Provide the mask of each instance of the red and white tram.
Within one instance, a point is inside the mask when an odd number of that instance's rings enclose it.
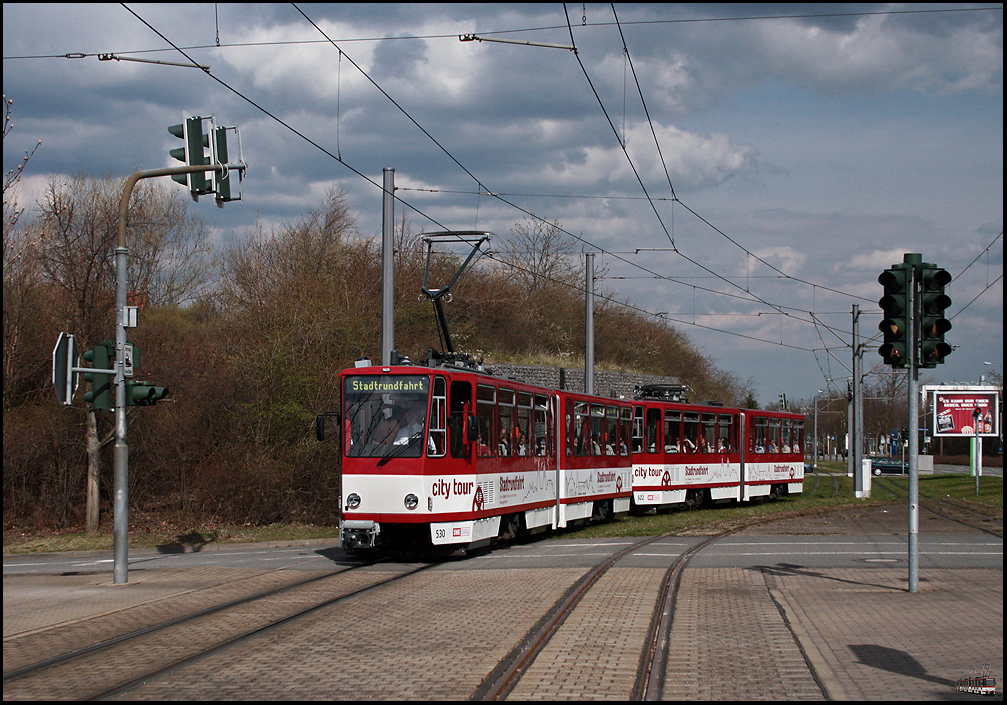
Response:
[[[523,532],[560,528],[581,520],[602,520],[630,509],[633,469],[630,451],[632,406],[629,402],[545,389],[481,373],[465,366],[424,367],[409,365],[374,366],[366,365],[342,371],[342,494],[341,545],[351,551],[387,544],[473,548]]]
[[[725,499],[742,501],[801,492],[803,480],[803,416],[780,412],[748,411],[646,398],[632,402],[539,387],[491,375],[461,363],[424,367],[407,363],[376,367],[367,363],[341,372],[342,495],[341,542],[345,550],[362,550],[385,544],[471,549],[523,533],[562,528],[575,523],[604,520],[629,511],[633,503],[639,510]]]
[[[803,450],[804,416],[783,412],[731,409],[720,406],[700,405],[667,400],[670,395],[662,387],[645,387],[641,388],[642,399],[634,403],[632,450],[634,462],[633,501],[638,510],[659,509],[681,504],[699,505],[709,501],[727,499],[741,501],[800,493],[803,487],[804,465]]]

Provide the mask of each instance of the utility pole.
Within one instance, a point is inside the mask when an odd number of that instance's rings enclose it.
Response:
[[[594,394],[594,318],[593,314],[594,304],[594,253],[585,253],[586,289],[585,317],[586,321],[585,330],[585,394]]]
[[[381,365],[386,366],[391,364],[391,354],[394,347],[394,217],[393,213],[394,197],[394,168],[386,167],[383,171],[383,208],[382,231],[382,312],[381,335]]]

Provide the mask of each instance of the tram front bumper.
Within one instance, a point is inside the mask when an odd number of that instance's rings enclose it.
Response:
[[[358,520],[346,520],[340,522],[340,546],[346,550],[351,550],[376,547],[381,528],[379,522]]]

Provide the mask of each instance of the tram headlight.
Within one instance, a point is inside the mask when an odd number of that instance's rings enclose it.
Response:
[[[361,504],[361,499],[359,495],[355,493],[352,493],[346,497],[346,505],[347,509],[356,509]]]
[[[405,496],[404,501],[404,506],[409,510],[414,510],[418,505],[419,501],[418,497],[414,494],[410,493]]]

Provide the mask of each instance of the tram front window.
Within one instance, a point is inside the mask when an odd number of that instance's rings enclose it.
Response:
[[[424,446],[423,440],[429,397],[429,378],[416,375],[392,376],[351,376],[346,378],[344,389],[344,427],[346,434],[344,441],[345,454],[349,457],[388,457],[392,452],[397,457],[420,457]]]

